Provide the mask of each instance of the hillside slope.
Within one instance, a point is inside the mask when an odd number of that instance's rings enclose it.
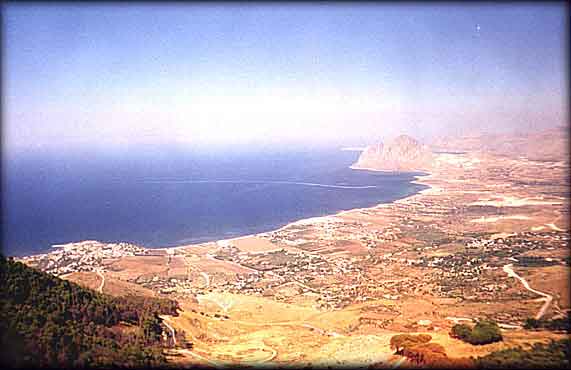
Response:
[[[2,284],[0,291],[0,356],[3,367],[93,367],[126,366],[131,367],[160,366],[166,363],[161,349],[166,343],[162,336],[163,326],[158,314],[177,315],[178,304],[172,300],[140,297],[111,297],[82,287],[76,284],[33,269],[19,262],[15,262],[0,255],[0,280]]]
[[[512,157],[523,156],[531,160],[550,161],[568,160],[569,146],[569,128],[564,126],[561,126],[536,132],[504,134],[481,134],[468,136],[448,137],[443,137],[438,139],[433,142],[432,146],[434,150],[471,151],[480,151]]]

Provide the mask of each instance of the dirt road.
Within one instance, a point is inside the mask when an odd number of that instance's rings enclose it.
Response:
[[[176,334],[175,330],[167,321],[164,317],[160,317],[163,319],[163,322],[165,325],[171,332],[173,338],[173,342],[175,346],[177,345]]]
[[[512,268],[513,264],[508,264],[503,267],[503,271],[507,273],[509,277],[513,277],[519,280],[527,290],[528,290],[543,297],[542,300],[546,301],[535,317],[536,321],[542,318],[552,301],[553,297],[546,293],[538,291],[530,287],[527,281],[516,273],[514,271]]]
[[[209,275],[205,272],[200,272],[200,275],[204,278],[205,282],[205,288],[209,288],[210,284],[210,280]]]
[[[96,271],[97,275],[101,277],[102,280],[100,286],[98,287],[98,291],[101,293],[103,293],[103,289],[105,282],[105,277],[102,271],[103,270],[97,269]]]

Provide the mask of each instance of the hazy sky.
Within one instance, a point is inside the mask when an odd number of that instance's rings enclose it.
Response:
[[[283,143],[332,143],[342,145],[361,145],[402,132],[425,138],[442,133],[535,126],[545,127],[564,123],[566,111],[565,9],[564,5],[498,4],[371,4],[205,4],[92,4],[71,5],[12,5],[4,7],[3,136],[5,149],[15,151],[46,147],[117,147],[148,143],[189,145]]]

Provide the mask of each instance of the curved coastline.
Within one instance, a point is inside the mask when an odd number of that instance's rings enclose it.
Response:
[[[429,177],[433,176],[433,173],[422,171],[398,171],[380,170],[372,168],[357,167],[352,165],[348,167],[353,170],[392,173],[415,173],[414,178],[410,183],[413,184],[423,185],[427,188],[419,190],[400,198],[385,202],[381,202],[369,207],[354,208],[345,210],[340,210],[335,213],[318,216],[302,218],[288,223],[282,226],[265,231],[247,234],[229,238],[217,239],[215,238],[208,241],[186,244],[182,244],[165,247],[151,248],[152,249],[164,249],[185,247],[207,243],[214,243],[235,240],[249,237],[253,237],[257,235],[279,231],[294,225],[298,225],[318,220],[333,219],[336,217],[352,212],[374,209],[381,206],[397,202],[401,202],[416,196],[424,194],[427,191],[433,190],[433,187],[429,184],[422,181],[421,177]]]
[[[118,241],[100,241],[103,243],[114,243],[125,242],[135,244],[147,249],[163,250],[194,246],[209,243],[215,243],[233,240],[250,237],[282,230],[293,225],[305,224],[319,220],[335,220],[335,218],[351,212],[370,210],[385,205],[397,202],[402,202],[431,190],[433,187],[421,179],[432,176],[432,173],[420,171],[396,171],[380,170],[372,168],[357,167],[352,165],[348,167],[352,170],[379,172],[397,174],[415,174],[409,184],[423,185],[426,188],[417,190],[411,193],[389,201],[382,201],[367,207],[344,209],[331,213],[320,215],[301,218],[281,225],[273,225],[264,230],[252,232],[240,233],[227,237],[214,236],[210,237],[208,236],[184,239],[171,243],[159,244],[154,246],[140,243],[122,240]],[[50,249],[43,252],[22,255],[21,257],[50,253]],[[52,249],[66,245],[61,243],[57,245],[52,245]],[[78,243],[83,241],[71,241],[67,243]]]
[[[389,173],[413,173],[418,175],[414,175],[415,179],[411,181],[411,183],[423,185],[428,188],[421,190],[416,193],[393,201],[393,202],[402,201],[419,194],[423,194],[436,188],[425,181],[424,183],[421,178],[432,178],[435,173],[424,170],[410,171],[401,171],[383,170],[367,167],[362,167],[353,165],[348,168],[355,170],[360,170],[376,172]],[[379,204],[386,204],[391,202],[381,203]],[[376,208],[374,207],[367,207],[370,208]]]

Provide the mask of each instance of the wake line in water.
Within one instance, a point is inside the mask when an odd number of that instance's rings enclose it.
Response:
[[[379,186],[373,185],[356,186],[346,185],[337,185],[314,183],[303,182],[281,181],[246,181],[224,180],[148,180],[142,182],[147,183],[167,183],[194,184],[217,183],[242,184],[270,184],[293,185],[307,186],[328,188],[345,189],[367,189],[376,188]]]

